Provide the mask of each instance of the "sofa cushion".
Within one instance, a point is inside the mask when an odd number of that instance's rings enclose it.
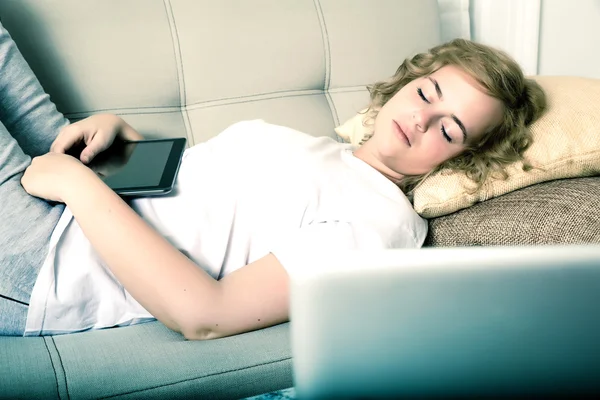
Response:
[[[0,337],[0,398],[104,398],[108,397],[131,398],[241,398],[293,386],[288,323],[235,336],[206,341],[188,341],[159,322],[152,322],[127,327],[43,338],[18,338]],[[27,377],[27,385],[23,385],[23,376]]]
[[[482,246],[499,245],[534,245],[559,244],[600,243],[600,215],[596,212],[600,207],[600,177],[565,179],[542,183],[518,190],[475,205],[452,214],[430,220],[428,236],[424,246],[461,246],[478,245]]]
[[[181,336],[157,322],[128,327],[61,336],[54,339],[64,367],[70,398],[138,397],[143,398],[191,398],[201,393],[203,398],[239,398],[292,386],[291,373],[291,358],[287,324],[225,338],[207,341],[187,341]]]
[[[65,393],[59,391],[59,385],[57,385],[57,376],[61,371],[56,370],[51,350],[48,346],[47,339],[41,337],[33,338],[11,337],[0,336],[0,398],[4,399],[33,398],[63,398]],[[23,384],[22,377],[27,377],[27,385]]]
[[[442,216],[470,206],[476,203],[505,194],[514,190],[548,180],[596,175],[600,173],[600,80],[596,79],[573,77],[551,77],[540,76],[534,77],[547,92],[549,107],[548,112],[538,121],[531,126],[534,142],[524,155],[535,168],[529,172],[524,171],[522,162],[514,163],[507,168],[508,179],[489,178],[479,190],[473,192],[474,186],[464,173],[458,172],[442,171],[429,177],[414,191],[414,207],[419,214],[427,218]],[[367,130],[362,123],[364,114],[360,113],[335,130],[339,136],[357,144]]]

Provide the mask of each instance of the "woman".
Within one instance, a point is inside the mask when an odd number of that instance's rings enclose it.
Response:
[[[514,61],[495,50],[466,41],[455,41],[406,60],[393,77],[370,87],[372,103],[367,115],[373,122],[373,132],[359,148],[258,121],[237,123],[211,140],[187,150],[179,174],[176,193],[168,197],[138,199],[125,204],[85,164],[117,138],[139,138],[139,134],[116,115],[97,115],[69,126],[51,104],[3,29],[0,44],[3,73],[1,117],[6,128],[0,130],[0,167],[0,201],[5,205],[0,215],[0,248],[3,254],[0,267],[5,277],[0,285],[0,329],[4,335],[58,334],[132,324],[156,318],[188,339],[211,339],[265,327],[288,320],[288,273],[294,273],[294,254],[339,249],[380,249],[422,246],[427,224],[412,209],[407,197],[425,175],[445,166],[465,170],[477,181],[506,164],[520,158],[531,141],[526,127],[541,115],[545,105],[543,92],[532,80],[526,80]],[[63,153],[82,139],[87,145],[79,160]]]

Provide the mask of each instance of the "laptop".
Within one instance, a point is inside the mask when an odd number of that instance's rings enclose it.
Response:
[[[306,255],[299,258],[297,272],[291,275],[291,337],[295,388],[298,398],[464,397],[481,396],[511,397],[537,395],[552,396],[589,395],[600,392],[600,245],[566,245],[559,246],[509,247],[434,248]]]

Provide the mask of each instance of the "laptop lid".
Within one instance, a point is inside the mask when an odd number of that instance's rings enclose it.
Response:
[[[600,246],[538,246],[534,247],[452,248],[431,248],[301,256],[291,278],[291,334],[295,387],[299,398],[430,396],[462,396],[483,395],[506,396],[536,394],[578,394],[598,393],[600,386]]]

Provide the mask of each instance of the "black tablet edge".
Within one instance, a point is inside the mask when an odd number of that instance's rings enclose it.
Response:
[[[170,153],[167,160],[159,186],[160,190],[172,189],[172,186],[175,184],[180,164],[185,148],[186,142],[186,138],[180,137],[182,138],[172,138],[169,140],[173,140],[173,145]]]

